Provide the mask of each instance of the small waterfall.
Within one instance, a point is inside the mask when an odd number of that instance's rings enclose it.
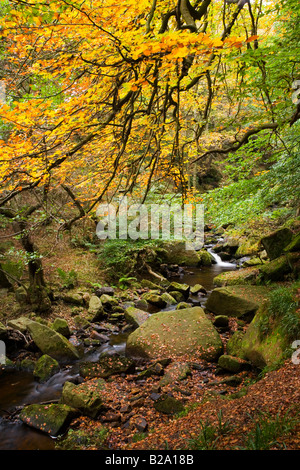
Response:
[[[227,267],[231,267],[235,266],[235,264],[228,262],[224,262],[219,255],[212,251],[212,249],[208,248],[207,250],[212,256],[216,262],[217,267],[218,266]]]

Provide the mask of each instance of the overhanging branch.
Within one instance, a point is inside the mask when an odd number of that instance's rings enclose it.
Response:
[[[246,132],[240,140],[235,140],[229,147],[225,148],[216,148],[209,150],[203,154],[192,161],[191,164],[196,163],[198,160],[203,159],[212,154],[227,154],[236,151],[244,145],[248,143],[249,138],[253,135],[257,134],[263,130],[271,129],[269,130],[275,130],[279,127],[278,123],[270,123],[262,125],[256,128],[251,129]]]

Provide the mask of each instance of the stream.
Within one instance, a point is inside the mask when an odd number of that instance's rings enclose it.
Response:
[[[54,450],[55,446],[55,439],[24,424],[18,419],[14,419],[13,415],[25,405],[36,403],[43,403],[59,400],[63,386],[66,381],[73,380],[78,376],[78,363],[71,366],[67,366],[44,383],[40,383],[34,380],[33,374],[29,372],[16,370],[6,371],[0,376],[0,450]],[[208,267],[192,268],[188,268],[176,281],[191,285],[200,284],[207,290],[207,295],[201,298],[201,306],[204,307],[207,297],[214,287],[213,282],[214,277],[223,272],[236,269],[236,264],[226,262],[222,262],[221,258],[213,252],[211,246],[206,246],[207,250],[211,253],[215,260],[215,263]],[[100,355],[113,347],[120,355],[125,353],[126,340],[127,336],[125,333],[114,334],[112,333],[109,344],[103,345],[84,356],[81,360],[96,361]]]

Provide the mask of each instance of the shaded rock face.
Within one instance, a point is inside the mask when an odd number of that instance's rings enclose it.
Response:
[[[268,332],[264,331],[262,335],[261,326],[265,324],[266,315],[266,307],[267,303],[263,303],[259,308],[255,316],[247,328],[246,332],[236,331],[231,337],[227,343],[227,354],[249,361],[257,368],[262,369],[267,366],[271,366],[279,362],[284,356],[286,348],[290,346],[289,341],[280,328],[280,321],[274,324]]]
[[[280,361],[288,344],[287,338],[283,334],[280,328],[280,325],[274,325],[271,331],[267,334],[261,335],[260,329],[260,325],[265,316],[265,306],[262,306],[258,311],[248,328],[240,343],[240,349],[242,354],[253,364],[259,368],[263,368],[270,365],[275,364]]]
[[[261,242],[268,255],[268,257],[272,260],[280,256],[283,252],[285,247],[289,244],[293,237],[293,232],[287,228],[283,228],[272,233],[262,238]]]
[[[168,357],[172,355],[177,356],[191,353],[197,353],[202,358],[208,360],[215,360],[222,354],[223,348],[222,342],[220,337],[212,323],[206,316],[202,308],[197,307],[190,308],[172,311],[160,312],[151,316],[137,329],[128,336],[126,347],[126,354],[130,356],[137,356],[151,358]]]

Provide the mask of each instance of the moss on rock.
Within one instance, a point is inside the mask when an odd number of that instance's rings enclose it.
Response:
[[[126,351],[128,355],[153,358],[176,356],[192,353],[197,353],[201,358],[209,360],[216,360],[223,351],[223,345],[220,337],[212,323],[206,316],[203,310],[199,306],[185,309],[162,312],[151,315],[144,324],[130,334],[127,340]]]
[[[46,381],[52,376],[60,370],[60,367],[58,362],[47,354],[45,354],[38,359],[35,365],[33,372],[33,374],[39,381],[44,382]]]
[[[65,431],[66,427],[77,414],[76,409],[64,404],[51,404],[47,405],[34,404],[25,406],[20,414],[20,419],[26,424],[34,428],[47,433],[53,436],[57,436]]]
[[[61,402],[73,408],[78,409],[82,413],[92,418],[96,418],[99,413],[103,407],[102,393],[106,386],[105,380],[101,379],[91,380],[82,384],[76,385],[70,382],[65,383],[62,391]]]

